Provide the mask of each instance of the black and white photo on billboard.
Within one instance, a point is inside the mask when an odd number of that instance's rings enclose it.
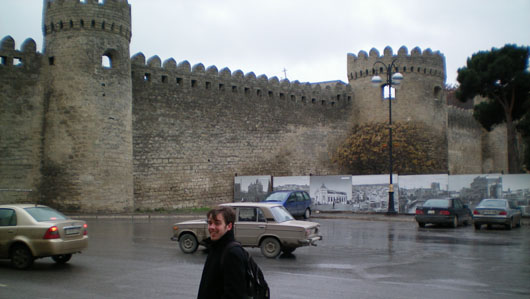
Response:
[[[441,198],[445,198],[449,197],[448,186],[448,174],[431,174],[427,175],[399,175],[399,189],[400,199],[399,203],[400,209],[400,213],[409,214],[414,214],[417,206],[422,206],[425,201],[429,199]]]
[[[349,175],[337,176],[310,176],[310,189],[309,193],[312,201],[313,210],[317,210],[326,211],[331,210],[348,211],[352,211],[352,189],[351,176]]]
[[[296,190],[305,191],[309,193],[310,189],[310,176],[286,176],[284,177],[273,177],[273,191],[292,190]]]
[[[387,212],[388,210],[390,176],[388,175],[376,175],[354,176],[352,178],[352,208],[353,212]],[[398,211],[398,207],[399,195],[397,191],[398,189],[398,175],[393,174],[392,178],[394,189],[394,205],[395,211]]]
[[[266,196],[272,189],[271,176],[234,176],[234,202],[258,202],[264,200]]]
[[[510,174],[506,175],[500,174],[474,174],[470,175],[453,175],[449,176],[449,191],[451,196],[458,197],[472,209],[483,199],[488,198],[502,198],[513,199],[517,201],[518,205],[522,207],[524,215],[528,214],[527,210],[530,205],[530,174]]]

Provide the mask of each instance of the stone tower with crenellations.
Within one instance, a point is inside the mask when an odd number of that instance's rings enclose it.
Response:
[[[69,212],[121,212],[205,206],[233,200],[235,176],[253,175],[294,176],[343,174],[330,158],[355,125],[388,121],[388,106],[381,98],[381,91],[370,84],[371,76],[385,72],[373,65],[378,60],[388,63],[394,58],[404,78],[392,108],[394,121],[419,123],[434,136],[429,147],[448,166],[440,172],[455,174],[501,171],[506,169],[505,139],[499,132],[487,133],[473,120],[471,112],[446,105],[444,92],[445,60],[441,53],[415,48],[410,52],[403,46],[395,55],[388,46],[381,56],[377,50],[347,55],[348,84],[340,81],[304,83],[211,66],[167,59],[163,61],[156,55],[148,59],[141,53],[130,56],[131,24],[131,5],[125,0],[44,0],[43,21],[44,46],[42,54],[36,51],[36,44],[31,38],[24,41],[18,51],[11,36],[3,37],[0,46],[0,202],[42,202]]]
[[[395,54],[392,48],[386,47],[382,56],[377,49],[371,49],[368,55],[365,51],[361,51],[357,54],[347,54],[347,71],[349,82],[355,92],[356,105],[353,110],[354,117],[359,124],[376,123],[384,123],[389,121],[389,108],[388,101],[383,99],[379,89],[371,85],[371,80],[374,75],[381,75],[382,78],[386,78],[386,70],[380,62],[386,65],[390,65],[394,62],[393,72],[400,72],[404,78],[397,88],[395,98],[392,103],[392,118],[393,122],[413,123],[430,133],[429,150],[441,165],[446,165],[445,169],[434,170],[438,172],[447,172],[448,167],[447,116],[447,107],[444,94],[444,87],[446,78],[445,61],[443,54],[427,49],[422,52],[418,47],[414,48],[409,55],[407,48],[403,46]]]
[[[61,0],[44,0],[44,14],[43,27],[44,41],[43,70],[44,114],[42,153],[42,180],[40,189],[43,202],[66,209],[78,209],[98,211],[130,211],[133,203],[132,132],[132,90],[129,46],[131,37],[131,9],[126,0],[113,0],[100,3],[96,0],[77,1]]]

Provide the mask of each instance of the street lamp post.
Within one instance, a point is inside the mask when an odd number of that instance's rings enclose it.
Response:
[[[404,76],[401,73],[397,72],[397,68],[395,64],[398,59],[394,59],[389,65],[386,64],[381,61],[376,61],[374,64],[374,69],[377,64],[381,64],[386,70],[387,77],[386,82],[382,85],[382,80],[380,76],[374,75],[371,80],[373,85],[381,88],[383,93],[383,100],[384,98],[385,89],[389,90],[388,91],[389,115],[389,143],[388,147],[389,151],[389,170],[390,174],[389,183],[389,191],[388,208],[387,215],[394,215],[397,213],[394,207],[394,199],[393,176],[393,161],[392,146],[393,148],[392,139],[392,91],[395,86],[399,85]]]

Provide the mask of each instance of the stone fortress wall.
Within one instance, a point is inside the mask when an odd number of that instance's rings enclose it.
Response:
[[[296,176],[301,175],[335,175],[340,171],[330,161],[330,156],[355,124],[388,121],[388,104],[380,99],[380,91],[370,85],[371,75],[382,72],[372,68],[378,58],[388,63],[392,57],[396,58],[405,78],[393,104],[393,118],[397,121],[414,121],[437,133],[431,148],[449,166],[441,172],[460,173],[482,173],[486,162],[488,171],[503,171],[502,140],[483,131],[468,112],[446,107],[443,91],[445,76],[445,61],[442,54],[416,48],[409,54],[403,46],[395,57],[387,47],[381,57],[375,48],[369,53],[347,54],[348,85],[339,81],[315,84],[284,80],[211,66],[206,68],[200,63],[192,67],[188,61],[177,63],[172,57],[162,62],[157,55],[146,60],[141,52],[130,58],[130,6],[126,0],[107,0],[100,3],[96,0],[45,0],[43,30],[46,39],[43,53],[36,52],[35,42],[28,38],[17,51],[12,37],[2,39],[0,74],[0,153],[0,201],[41,201],[66,210],[112,212],[193,207],[231,200],[233,195],[233,176],[238,175]],[[112,65],[103,67],[101,58],[108,58]]]

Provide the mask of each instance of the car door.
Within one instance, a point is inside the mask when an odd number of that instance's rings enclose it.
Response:
[[[299,211],[297,209],[297,199],[296,192],[294,192],[290,194],[286,201],[284,205],[287,210],[294,216],[299,215]]]
[[[237,210],[237,217],[235,225],[235,236],[236,240],[240,242],[244,246],[257,246],[261,235],[266,231],[266,220],[264,215],[260,208],[253,207],[239,207]]]
[[[8,257],[8,247],[9,245],[16,235],[17,230],[16,226],[17,222],[15,210],[6,208],[2,208],[0,211],[0,257]]]
[[[460,222],[468,221],[469,215],[467,208],[465,208],[462,202],[458,198],[454,198],[456,199],[453,199],[453,205],[455,212],[455,213],[458,217]]]

